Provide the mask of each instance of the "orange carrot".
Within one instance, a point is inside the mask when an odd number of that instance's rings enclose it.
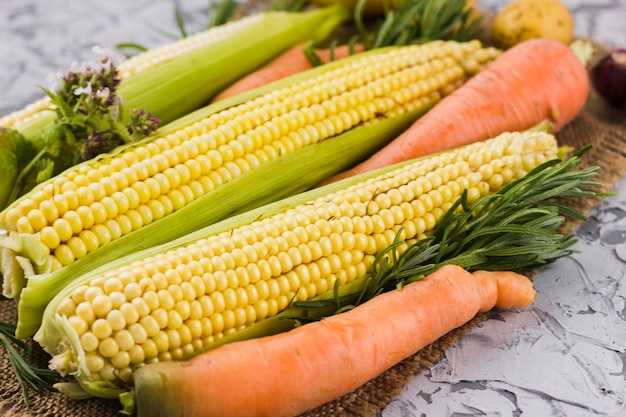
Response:
[[[529,279],[513,272],[477,272],[472,274],[458,266],[446,265],[423,280],[406,285],[402,290],[394,290],[380,295],[352,310],[277,335],[228,344],[202,354],[186,362],[164,362],[151,364],[137,370],[134,377],[135,395],[138,417],[155,416],[295,416],[348,393],[452,330],[468,322],[480,311],[487,311],[495,307],[523,307],[532,303],[536,294]]]
[[[218,101],[269,83],[306,70],[312,67],[302,50],[305,45],[297,45],[268,63],[259,69],[242,78],[216,96],[213,101]],[[349,56],[350,52],[350,45],[341,45],[334,48],[333,53],[334,59],[340,59]],[[324,64],[329,62],[331,58],[331,49],[317,49],[316,52]],[[357,44],[354,51],[358,52],[362,50],[362,46]]]
[[[553,40],[534,39],[523,42],[508,50],[462,86],[446,97],[393,141],[361,164],[330,179],[326,183],[399,162],[442,151],[492,137],[507,131],[518,131],[528,129],[547,120],[553,124],[552,132],[556,132],[577,115],[585,104],[589,90],[589,79],[586,69],[569,47]]]

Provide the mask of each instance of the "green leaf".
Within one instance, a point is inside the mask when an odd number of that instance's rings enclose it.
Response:
[[[125,49],[134,50],[140,52],[145,52],[149,50],[149,48],[139,44],[130,42],[126,42],[122,43],[118,43],[114,45],[116,49]]]
[[[37,165],[37,173],[36,177],[38,184],[49,179],[53,177],[54,171],[54,161],[49,158],[44,158],[39,161]]]
[[[185,24],[179,9],[175,9],[175,18],[177,26],[181,34],[181,38],[185,38],[188,36],[186,31]]]
[[[74,133],[70,127],[66,125],[62,125],[63,135],[66,143],[71,146],[75,145],[77,142],[76,135],[75,137]]]
[[[56,108],[53,110],[57,115],[57,119],[62,120],[71,119],[75,114],[74,110],[61,96],[50,91],[42,87],[40,87],[46,94],[50,98],[51,104]]]
[[[218,3],[214,11],[212,8],[208,8],[209,13],[212,13],[212,18],[208,19],[207,29],[218,26],[222,25],[232,20],[233,16],[235,12],[239,6],[235,0],[223,0]]]
[[[111,124],[112,128],[117,134],[125,143],[129,143],[133,141],[133,139],[129,133],[125,124],[116,120],[111,120]]]
[[[4,208],[8,203],[10,198],[14,193],[15,184],[20,168],[20,160],[19,156],[25,145],[25,139],[16,131],[12,129],[8,129],[0,128],[0,176],[3,180],[0,184],[0,210]]]
[[[59,149],[65,138],[65,128],[62,124],[58,124],[58,123],[51,126],[44,135],[43,138],[45,145],[44,150],[52,155],[56,155]]]

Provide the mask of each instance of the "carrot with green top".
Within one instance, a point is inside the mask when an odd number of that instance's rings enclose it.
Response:
[[[204,353],[186,362],[165,362],[148,365],[136,371],[134,379],[138,417],[175,416],[295,416],[350,392],[454,329],[468,322],[478,313],[495,308],[515,308],[531,305],[536,294],[528,277],[511,272],[468,272],[459,266],[447,265],[422,280],[380,295],[349,311],[273,336],[229,344]]]

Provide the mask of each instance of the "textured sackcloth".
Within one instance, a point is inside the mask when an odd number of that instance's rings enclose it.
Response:
[[[489,316],[482,313],[465,325],[449,333],[411,357],[398,364],[353,392],[305,414],[306,417],[340,417],[373,416],[395,398],[412,378],[423,370],[432,367],[435,362],[442,358],[447,349]],[[584,157],[585,165],[599,163],[601,168],[598,180],[605,184],[605,190],[609,191],[626,172],[626,112],[608,107],[592,89],[587,103],[580,115],[557,134],[560,144],[579,149],[590,144],[594,146]],[[24,405],[20,388],[13,374],[6,352],[0,348],[0,416],[11,417],[30,417],[41,416],[50,417],[71,416],[104,417],[120,416],[121,405],[115,400],[94,399],[75,401],[69,399],[59,393],[45,390],[38,392],[30,390],[30,406]],[[16,319],[14,303],[10,301],[0,302],[0,320],[14,323]],[[46,367],[49,357],[30,339],[28,344],[34,348],[33,363],[40,367]],[[598,203],[597,199],[588,199],[575,207],[585,213]],[[610,49],[605,45],[596,45],[595,59],[605,54]],[[573,221],[566,224],[566,229],[572,229],[578,225]]]

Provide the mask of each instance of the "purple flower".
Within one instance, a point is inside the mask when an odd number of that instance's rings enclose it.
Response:
[[[73,64],[68,72],[57,77],[60,82],[56,90],[48,93],[57,104],[56,111],[58,120],[68,134],[64,136],[67,140],[72,152],[78,154],[84,160],[91,159],[100,154],[108,152],[123,144],[152,134],[160,124],[160,120],[152,116],[150,112],[143,110],[134,110],[130,112],[124,108],[125,102],[116,94],[121,79],[111,55],[106,53],[96,64]]]
[[[100,154],[109,152],[118,146],[122,145],[124,142],[120,139],[109,134],[103,133],[92,133],[85,141],[81,149],[81,156],[83,160],[88,160],[94,158]]]
[[[82,94],[89,96],[92,94],[92,87],[91,82],[87,82],[86,86],[84,87],[78,87],[74,89],[73,93],[78,96]]]
[[[151,113],[144,109],[134,109],[131,115],[131,120],[127,128],[129,134],[136,139],[151,135],[158,127],[161,121],[157,118],[153,117]]]

